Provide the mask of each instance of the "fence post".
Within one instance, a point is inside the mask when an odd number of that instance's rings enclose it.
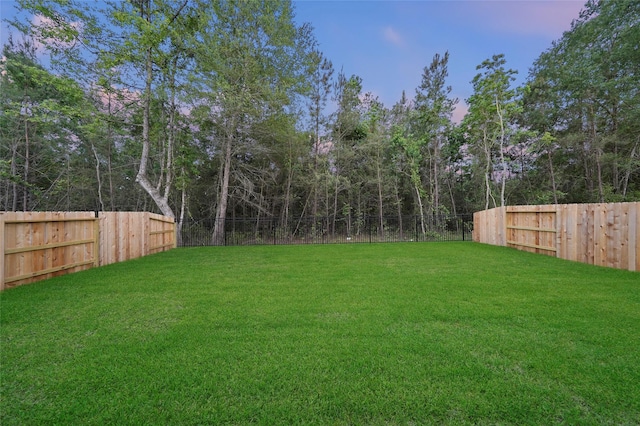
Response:
[[[94,224],[93,234],[94,232],[94,267],[98,267],[101,263],[100,258],[100,240],[101,242],[100,235],[100,224],[99,213],[96,209],[95,213]]]
[[[5,267],[4,262],[5,264],[5,232],[4,213],[0,213],[0,291],[4,290],[5,286]]]
[[[178,218],[176,217],[174,217],[173,227],[174,233],[174,241],[173,248],[177,248],[178,246]]]

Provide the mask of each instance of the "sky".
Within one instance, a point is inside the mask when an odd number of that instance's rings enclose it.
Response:
[[[452,87],[452,96],[461,100],[454,114],[454,121],[458,122],[467,110],[464,101],[472,95],[471,81],[478,72],[475,67],[495,54],[504,53],[508,68],[518,71],[516,85],[524,83],[535,60],[569,29],[573,20],[577,18],[585,2],[578,0],[450,0],[378,1],[364,0],[338,1],[300,0],[294,2],[297,23],[309,22],[312,26],[321,51],[333,64],[337,72],[341,70],[348,76],[357,75],[363,79],[363,92],[372,92],[389,108],[396,103],[404,90],[409,98],[414,98],[416,88],[420,85],[423,69],[430,64],[435,54],[449,52],[449,77],[446,83]]]
[[[452,95],[460,100],[453,118],[457,123],[467,110],[464,101],[472,95],[471,81],[477,73],[476,66],[496,54],[504,53],[508,68],[518,71],[516,84],[522,84],[526,79],[530,68],[541,53],[547,49],[569,29],[573,20],[577,18],[584,4],[583,0],[376,0],[293,0],[297,24],[310,23],[314,28],[314,34],[324,55],[333,63],[336,72],[342,70],[347,76],[356,75],[363,79],[363,93],[370,92],[378,97],[389,108],[399,100],[403,91],[412,99],[420,83],[423,69],[430,64],[435,54],[443,55],[447,50],[450,54],[448,85],[452,86]],[[7,19],[15,13],[15,1],[0,0],[0,18]],[[4,44],[8,35],[7,25],[2,22],[0,42]]]

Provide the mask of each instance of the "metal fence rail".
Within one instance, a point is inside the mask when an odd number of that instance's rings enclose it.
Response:
[[[356,243],[427,241],[472,241],[473,215],[429,215],[423,222],[420,216],[384,217],[381,225],[379,216],[366,216],[355,218],[304,217],[291,220],[285,223],[276,218],[229,218],[225,220],[224,245],[232,246],[243,245],[262,245]],[[212,238],[216,219],[184,219],[178,245],[182,247],[215,245]]]

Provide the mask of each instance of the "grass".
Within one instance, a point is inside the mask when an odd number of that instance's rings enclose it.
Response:
[[[467,243],[401,243],[397,244],[204,248],[182,249],[12,289],[0,294],[1,372],[0,381],[0,423],[6,425],[51,424],[491,424],[640,424],[640,274],[590,266],[503,248]]]

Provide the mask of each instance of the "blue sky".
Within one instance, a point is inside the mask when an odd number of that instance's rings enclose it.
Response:
[[[517,85],[523,83],[535,59],[566,31],[578,16],[584,2],[580,0],[417,0],[411,1],[333,0],[294,0],[297,23],[310,22],[321,51],[332,61],[336,71],[342,69],[347,76],[354,74],[362,77],[364,92],[373,92],[388,108],[399,100],[403,89],[411,99],[419,85],[423,68],[429,65],[435,53],[450,52],[448,84],[452,86],[452,94],[461,100],[453,119],[458,121],[466,110],[464,102],[472,93],[471,81],[476,74],[476,65],[495,54],[504,53],[509,67],[518,71]],[[15,13],[15,1],[0,0],[0,15],[4,20]],[[0,42],[5,43],[7,36],[7,25],[2,22]]]
[[[294,1],[297,22],[311,22],[322,52],[332,61],[336,71],[342,69],[347,76],[354,74],[362,77],[364,92],[373,92],[388,108],[399,100],[403,89],[411,99],[420,83],[423,68],[431,63],[434,54],[450,51],[448,84],[452,86],[452,94],[461,101],[453,119],[459,120],[466,110],[464,102],[472,93],[471,79],[477,74],[476,66],[495,54],[504,53],[508,67],[518,71],[517,85],[524,82],[533,63],[541,53],[570,28],[572,21],[578,17],[584,2],[569,0],[531,0],[489,1],[485,0],[359,1]]]

